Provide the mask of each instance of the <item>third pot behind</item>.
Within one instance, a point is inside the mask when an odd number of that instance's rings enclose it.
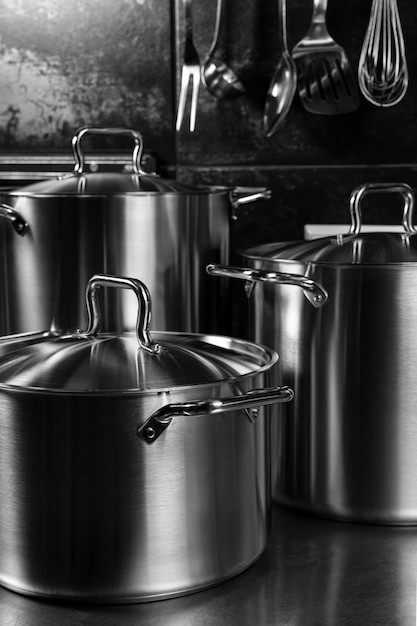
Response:
[[[276,348],[283,357],[276,371],[279,378],[295,390],[295,399],[291,406],[277,408],[281,419],[274,420],[272,441],[273,475],[273,497],[276,502],[306,511],[344,520],[388,524],[417,524],[417,340],[417,237],[412,224],[414,192],[405,184],[367,184],[356,189],[350,198],[352,223],[349,235],[302,242],[268,244],[243,252],[248,268],[214,268],[211,273],[238,277],[247,281],[252,339]],[[370,192],[399,193],[404,200],[403,233],[361,233],[361,201]]]

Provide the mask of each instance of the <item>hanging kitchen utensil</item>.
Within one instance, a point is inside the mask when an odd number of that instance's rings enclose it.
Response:
[[[126,277],[94,275],[87,284],[88,329],[68,335],[50,331],[0,338],[0,584],[21,593],[54,600],[113,603],[155,600],[197,591],[232,577],[251,565],[266,548],[270,518],[269,412],[261,406],[292,400],[293,392],[286,387],[266,387],[265,383],[278,357],[274,351],[246,341],[220,336],[150,331],[151,303],[148,289],[140,280]],[[136,332],[103,333],[98,293],[104,287],[129,290],[137,303]]]
[[[281,55],[280,59],[270,84],[265,105],[263,123],[267,138],[273,136],[282,124],[288,113],[294,97],[297,85],[297,71],[295,63],[288,49],[287,38],[286,15],[286,0],[278,0],[279,18],[279,40]]]
[[[140,133],[131,129],[83,128],[75,134],[72,142],[75,164],[73,173],[58,179],[44,181],[14,190],[2,196],[5,202],[0,208],[0,264],[4,278],[0,282],[0,335],[50,328],[71,332],[85,317],[84,292],[88,277],[97,272],[137,276],[144,280],[154,295],[155,311],[151,326],[159,330],[174,330],[228,334],[231,323],[228,292],[223,285],[213,285],[204,270],[208,262],[228,263],[232,224],[238,216],[237,207],[270,196],[270,192],[264,188],[197,187],[143,172],[139,164],[144,142]],[[85,166],[84,141],[92,136],[110,137],[124,134],[133,141],[132,172],[87,172]],[[133,327],[136,314],[136,304],[130,293],[119,293],[105,297],[106,330],[122,330]],[[26,306],[28,284],[31,290],[31,307]]]
[[[398,8],[396,0],[373,0],[368,28],[364,40],[361,52],[358,69],[359,86],[362,93],[367,100],[376,106],[387,107],[393,106],[402,100],[408,88],[408,70],[405,52],[405,47]]]
[[[202,72],[202,81],[210,93],[216,97],[222,99],[228,99],[238,97],[244,94],[246,90],[243,84],[229,64],[229,56],[227,51],[228,41],[228,36],[226,28],[225,12],[226,8],[226,0],[217,0],[217,6],[216,21],[214,38],[207,57],[203,65]]]
[[[295,400],[292,406],[278,412],[272,426],[273,497],[275,501],[305,511],[338,519],[371,523],[417,525],[417,408],[417,387],[415,381],[417,366],[417,232],[413,224],[415,203],[413,188],[403,183],[370,184],[362,185],[352,192],[350,201],[351,225],[349,234],[306,241],[271,243],[245,250],[242,254],[248,267],[234,270],[233,275],[254,286],[249,291],[250,338],[279,350],[282,359],[274,371],[281,382],[294,389]],[[369,195],[378,193],[385,202],[398,195],[403,204],[403,233],[361,232],[363,200]],[[328,295],[318,307],[311,306],[311,299],[305,297],[318,287]],[[228,275],[230,268],[214,267],[210,272],[220,276]],[[308,289],[299,279],[300,274],[306,280]],[[290,281],[292,274],[295,285],[281,284]],[[279,278],[282,272],[287,276],[286,281]]]
[[[192,0],[182,0],[184,15],[184,21],[185,39],[181,71],[180,92],[177,113],[176,126],[177,133],[181,129],[184,117],[189,87],[191,83],[191,100],[189,116],[189,131],[194,133],[196,124],[197,108],[199,90],[201,78],[201,68],[199,55],[195,47],[193,39],[192,14]]]
[[[359,95],[355,77],[345,51],[342,47],[335,42],[328,32],[326,22],[327,0],[313,0],[313,14],[311,24],[306,35],[292,50],[292,56],[296,63],[298,78],[298,89],[301,101],[305,109],[311,113],[326,115],[346,114],[357,110],[359,106]]]

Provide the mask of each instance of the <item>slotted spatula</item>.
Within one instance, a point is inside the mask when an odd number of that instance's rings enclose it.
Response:
[[[298,91],[304,108],[311,113],[323,115],[335,115],[349,113],[359,109],[359,93],[354,74],[344,49],[334,41],[328,32],[326,22],[326,15],[328,0],[313,0],[313,12],[311,24],[305,36],[292,50],[292,56],[296,63],[298,76]]]

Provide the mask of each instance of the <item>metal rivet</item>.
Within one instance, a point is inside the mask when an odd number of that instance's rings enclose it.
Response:
[[[156,436],[156,433],[153,427],[147,427],[144,432],[144,436],[149,440],[153,440]]]
[[[251,411],[251,418],[254,423],[257,419],[259,414],[259,409],[257,408],[251,408],[250,413]]]

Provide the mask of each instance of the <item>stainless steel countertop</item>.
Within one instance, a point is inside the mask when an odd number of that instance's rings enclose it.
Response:
[[[143,604],[90,606],[58,604],[33,599],[0,588],[0,626],[91,626],[218,626],[262,626],[266,625],[283,626],[373,626],[416,626],[417,531],[417,527],[389,527],[342,523],[303,515],[274,506],[272,520],[272,535],[266,551],[259,561],[239,576],[205,591],[174,599]]]

